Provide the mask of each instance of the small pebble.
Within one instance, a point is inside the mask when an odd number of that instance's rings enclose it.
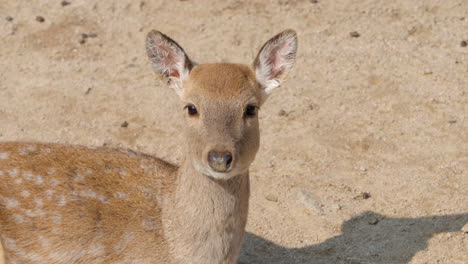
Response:
[[[64,0],[64,1],[61,2],[62,7],[63,6],[66,6],[72,4],[69,2]]]
[[[372,195],[368,192],[363,192],[361,193],[355,197],[353,198],[356,199],[363,199],[365,200],[370,198],[371,196]]]
[[[82,33],[81,35],[81,39],[82,37],[83,39],[88,38],[88,34],[84,33]]]
[[[121,125],[121,127],[125,128],[128,127],[129,123],[126,121],[124,121]]]
[[[319,3],[318,2],[318,0],[310,0],[310,3],[315,4]]]
[[[461,231],[463,231],[463,232],[468,234],[468,223],[466,224],[462,227]]]
[[[89,87],[85,93],[85,95],[87,95],[91,92],[92,88],[90,86],[90,89]]]
[[[97,34],[95,33],[90,33],[86,35],[90,38],[96,38],[97,36]]]
[[[272,194],[268,194],[265,198],[269,201],[276,202],[278,201],[278,197]]]
[[[368,220],[368,224],[372,225],[376,225],[379,221],[379,219],[375,217],[370,217]]]
[[[5,19],[9,22],[13,21],[13,17],[9,16],[8,15]]]
[[[45,21],[44,17],[40,16],[36,16],[36,21],[42,23]]]
[[[86,39],[85,38],[81,38],[79,41],[80,44],[85,44],[86,43]]]
[[[468,45],[468,41],[464,40],[463,41],[462,40],[460,44],[461,46],[462,47],[467,47]]]
[[[298,197],[301,202],[309,209],[319,215],[323,215],[324,214],[324,210],[322,209],[322,205],[320,201],[314,197],[311,193],[305,190],[302,189],[298,191]]]
[[[356,38],[360,37],[360,34],[356,31],[352,31],[354,32],[350,32],[350,36],[354,38]]]
[[[371,197],[370,193],[366,192],[362,192],[364,193],[361,193],[362,198],[365,199],[369,199]]]
[[[281,109],[278,114],[280,116],[288,116],[288,114],[285,110]]]
[[[457,123],[457,120],[449,120],[448,122],[451,124],[453,124]]]

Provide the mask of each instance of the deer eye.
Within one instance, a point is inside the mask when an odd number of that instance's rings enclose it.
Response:
[[[253,105],[247,105],[247,107],[245,109],[245,116],[248,117],[252,117],[256,115],[257,106]]]
[[[183,108],[186,109],[187,109],[187,111],[190,116],[194,116],[198,114],[198,112],[195,106],[190,104],[188,105],[187,105]]]

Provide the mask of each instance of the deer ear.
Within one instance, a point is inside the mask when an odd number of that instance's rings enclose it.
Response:
[[[183,90],[183,83],[188,77],[190,72],[194,65],[194,64],[189,58],[181,47],[173,40],[159,31],[152,30],[147,36],[146,41],[146,48],[149,59],[155,72],[160,74],[167,79],[170,86],[175,89],[176,93],[180,96]]]
[[[286,76],[294,64],[297,48],[297,36],[294,30],[289,29],[278,34],[263,45],[256,58],[253,65],[255,70],[257,82],[262,86],[264,96],[268,96],[274,88],[279,87],[281,82]]]

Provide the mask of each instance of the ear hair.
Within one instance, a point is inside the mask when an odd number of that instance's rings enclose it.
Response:
[[[271,93],[274,88],[279,87],[281,82],[287,75],[294,64],[297,50],[297,36],[294,30],[289,29],[278,34],[263,45],[253,64],[255,71],[257,80],[262,87],[265,98]]]
[[[170,86],[180,95],[182,94],[182,89],[183,83],[187,78],[194,65],[185,52],[174,40],[162,33],[153,29],[147,36],[146,41],[146,50],[152,66],[155,72],[160,74],[167,79]]]

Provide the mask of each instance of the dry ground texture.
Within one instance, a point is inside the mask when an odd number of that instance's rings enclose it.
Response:
[[[300,38],[297,63],[286,83],[273,94],[261,111],[262,146],[251,170],[252,190],[248,232],[239,263],[284,264],[304,263],[327,264],[341,263],[412,264],[435,263],[460,264],[468,262],[468,46],[468,4],[467,0],[383,0],[211,1],[207,0],[163,1],[110,1],[70,1],[64,7],[60,1],[20,1],[0,0],[0,141],[22,140],[131,148],[177,162],[182,154],[179,150],[181,114],[175,93],[158,80],[148,65],[143,39],[151,29],[161,30],[178,41],[196,62],[224,61],[250,63],[263,42],[286,27],[296,29]],[[126,120],[128,127],[120,126]]]

